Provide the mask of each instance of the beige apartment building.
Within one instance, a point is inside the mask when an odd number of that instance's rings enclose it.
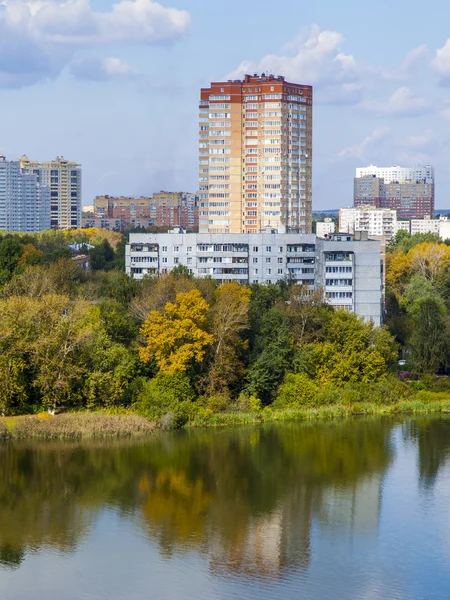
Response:
[[[57,157],[54,161],[42,162],[32,161],[26,156],[22,156],[20,162],[22,170],[26,173],[37,175],[40,185],[50,187],[50,228],[63,229],[77,228],[81,226],[82,199],[81,180],[81,165],[67,160],[63,157]]]
[[[312,87],[288,82],[282,76],[263,75],[246,75],[244,79],[210,83],[210,87],[201,90],[199,128],[199,231],[203,233],[256,233],[267,230],[291,233],[310,233],[312,225]]]

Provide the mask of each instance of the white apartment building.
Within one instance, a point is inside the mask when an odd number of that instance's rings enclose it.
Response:
[[[361,206],[359,207],[343,208],[339,209],[339,231],[343,232],[352,233],[359,231],[363,231],[367,232],[369,236],[384,236],[388,241],[396,232],[397,215],[395,210],[387,209],[379,209],[373,206]]]
[[[434,183],[435,174],[434,167],[428,164],[426,165],[420,165],[413,167],[401,167],[397,165],[389,167],[379,167],[374,165],[370,165],[366,167],[356,169],[356,178],[359,178],[371,176],[384,179],[384,184],[397,183],[403,183],[419,181],[423,181],[426,183]]]
[[[31,161],[24,155],[20,162],[24,172],[36,175],[41,184],[50,188],[50,211],[51,217],[50,224],[51,228],[68,229],[81,227],[82,200],[81,175],[82,177],[81,165],[67,160],[62,157],[57,157],[54,161],[41,162]]]
[[[37,232],[50,229],[50,190],[48,186],[40,184],[37,175],[25,173],[21,168],[20,161],[7,161],[4,156],[0,156],[0,230],[20,232]]]
[[[382,267],[380,242],[366,239],[358,240],[347,234],[333,234],[330,239],[320,239],[312,234],[261,233],[257,234],[191,234],[172,232],[165,234],[131,234],[126,249],[126,273],[139,280],[147,275],[154,276],[169,272],[179,265],[186,266],[195,277],[210,277],[221,282],[235,281],[244,284],[263,283],[275,283],[282,280],[292,280],[313,289],[323,289],[326,299],[332,306],[352,311],[368,320],[372,319],[376,325],[380,325],[382,313]]]
[[[321,238],[325,238],[326,236],[335,232],[335,223],[329,218],[325,218],[323,222],[317,222],[316,225],[316,233],[317,237]]]
[[[394,236],[398,231],[402,230],[407,231],[409,234],[410,232],[410,221],[403,221],[397,220],[395,225],[394,232]]]
[[[410,221],[410,232],[412,235],[416,233],[434,233],[439,235],[442,240],[450,239],[450,222],[447,216],[442,216],[438,219],[414,219]]]

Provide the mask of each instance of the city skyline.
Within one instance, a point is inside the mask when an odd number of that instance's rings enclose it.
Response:
[[[319,6],[300,6],[292,0],[279,0],[276,12],[267,10],[264,3],[218,3],[213,15],[206,15],[201,0],[178,0],[170,2],[96,0],[44,1],[0,0],[0,34],[6,42],[0,49],[0,97],[6,114],[22,114],[22,119],[4,119],[0,141],[0,152],[14,160],[25,152],[31,156],[71,156],[84,166],[83,202],[89,205],[95,195],[144,195],[155,189],[197,189],[197,160],[198,90],[211,82],[265,71],[284,76],[289,80],[314,87],[314,122],[313,211],[351,204],[354,168],[361,164],[414,164],[431,162],[437,170],[436,208],[446,208],[450,185],[445,166],[450,160],[446,130],[450,111],[445,88],[450,79],[450,29],[416,2],[399,2],[389,8],[389,20],[382,3],[362,10],[351,0],[343,8],[327,1]],[[222,31],[233,30],[233,44],[217,43],[218,24]],[[421,28],[413,27],[420,14]],[[379,44],[379,31],[383,31],[383,45]],[[251,23],[251,37],[246,24]]]

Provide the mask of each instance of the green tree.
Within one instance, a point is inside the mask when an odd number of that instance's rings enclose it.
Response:
[[[207,377],[207,388],[210,393],[220,392],[227,389],[242,378],[244,374],[244,365],[242,359],[243,350],[247,347],[247,342],[242,336],[249,326],[248,313],[251,291],[236,283],[226,283],[219,287],[216,293],[215,301],[212,311],[212,331],[214,338],[211,355],[211,362]]]
[[[23,248],[18,239],[14,237],[7,237],[0,242],[0,285],[8,283],[19,266],[21,257],[23,253]]]
[[[289,328],[282,312],[278,308],[274,307],[262,314],[260,321],[260,331],[255,343],[247,375],[249,392],[267,404],[272,401],[277,388],[283,379],[291,364],[292,355]]]
[[[89,255],[92,269],[97,270],[108,270],[112,268],[115,257],[114,251],[111,245],[107,239],[103,239],[103,241],[90,250]]]
[[[409,343],[410,352],[413,364],[419,373],[436,373],[440,366],[445,363],[448,350],[448,330],[446,324],[446,309],[441,299],[427,297],[418,299],[412,306],[410,311],[413,322],[413,331]]]

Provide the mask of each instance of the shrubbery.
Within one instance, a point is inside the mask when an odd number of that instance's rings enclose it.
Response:
[[[317,408],[328,405],[340,404],[355,407],[360,404],[368,403],[380,406],[392,405],[404,401],[415,399],[415,391],[407,384],[392,376],[383,380],[369,384],[360,382],[346,384],[340,387],[331,384],[320,386],[303,374],[288,374],[285,379],[272,406],[277,409]]]

